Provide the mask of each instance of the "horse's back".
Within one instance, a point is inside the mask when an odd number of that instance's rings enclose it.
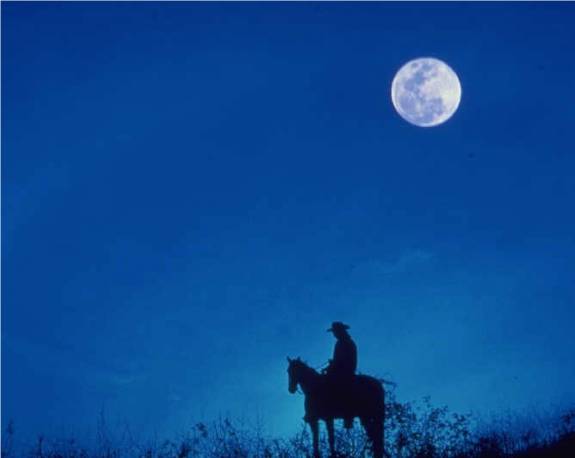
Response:
[[[356,375],[356,384],[364,388],[367,388],[374,391],[381,391],[383,394],[383,386],[382,382],[375,377],[363,374],[358,374],[360,375]]]
[[[384,391],[382,383],[377,379],[371,376],[361,374],[356,376],[355,387],[355,398],[364,408],[376,411],[383,411],[385,399],[384,398]]]

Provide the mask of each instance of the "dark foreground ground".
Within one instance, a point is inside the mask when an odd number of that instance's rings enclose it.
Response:
[[[387,411],[385,444],[387,453],[393,458],[438,458],[442,457],[499,458],[575,458],[575,408],[544,415],[538,414],[508,414],[488,422],[477,421],[473,416],[452,413],[445,407],[433,407],[427,398],[418,403],[401,403],[391,396]],[[272,438],[265,434],[265,428],[260,425],[223,419],[209,423],[197,423],[186,432],[173,439],[165,440],[135,440],[127,428],[116,428],[113,432],[101,417],[92,445],[81,444],[72,438],[51,438],[39,436],[34,443],[23,444],[18,441],[16,425],[9,423],[2,432],[2,458],[120,458],[124,457],[161,458],[186,458],[190,457],[213,458],[294,458],[311,457],[311,439],[308,428],[302,425],[302,431],[290,438]],[[345,431],[338,423],[336,434],[337,457],[366,458],[371,456],[364,434],[357,421],[352,431]],[[325,437],[322,437],[322,456],[328,457]]]

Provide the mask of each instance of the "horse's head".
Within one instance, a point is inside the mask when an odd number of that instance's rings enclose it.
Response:
[[[316,385],[320,380],[322,376],[318,373],[299,358],[292,359],[288,357],[287,359],[289,364],[288,366],[289,384],[288,391],[293,394],[297,391],[297,386],[299,385],[304,393],[306,393]]]
[[[288,357],[287,359],[288,363],[288,370],[287,368],[288,376],[288,390],[292,395],[297,391],[297,387],[301,380],[301,376],[302,368],[305,364],[298,358],[292,359]]]

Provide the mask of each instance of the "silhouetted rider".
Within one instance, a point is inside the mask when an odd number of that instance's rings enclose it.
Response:
[[[345,409],[349,408],[349,402],[352,396],[351,392],[355,374],[357,367],[357,350],[356,345],[347,331],[349,326],[341,322],[335,321],[327,332],[332,332],[337,340],[334,350],[333,356],[324,372],[334,395],[341,401],[341,405]],[[346,417],[345,422],[346,429],[352,427],[352,419]]]
[[[325,372],[327,376],[342,377],[346,378],[351,377],[355,374],[357,367],[357,349],[355,344],[348,332],[349,326],[341,322],[336,321],[332,323],[332,327],[326,331],[332,332],[337,340],[334,350],[333,356]]]

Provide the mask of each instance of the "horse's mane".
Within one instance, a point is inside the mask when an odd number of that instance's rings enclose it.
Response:
[[[397,386],[395,382],[379,377],[361,373],[357,373],[356,377],[372,380],[370,381],[375,382],[383,386],[387,385],[393,388]],[[322,375],[315,369],[311,366],[305,361],[298,357],[292,361],[303,370],[307,372],[316,376]]]
[[[315,375],[319,375],[319,373],[312,367],[304,361],[299,358],[293,360],[295,364],[297,364],[299,367],[307,372],[312,373]]]

